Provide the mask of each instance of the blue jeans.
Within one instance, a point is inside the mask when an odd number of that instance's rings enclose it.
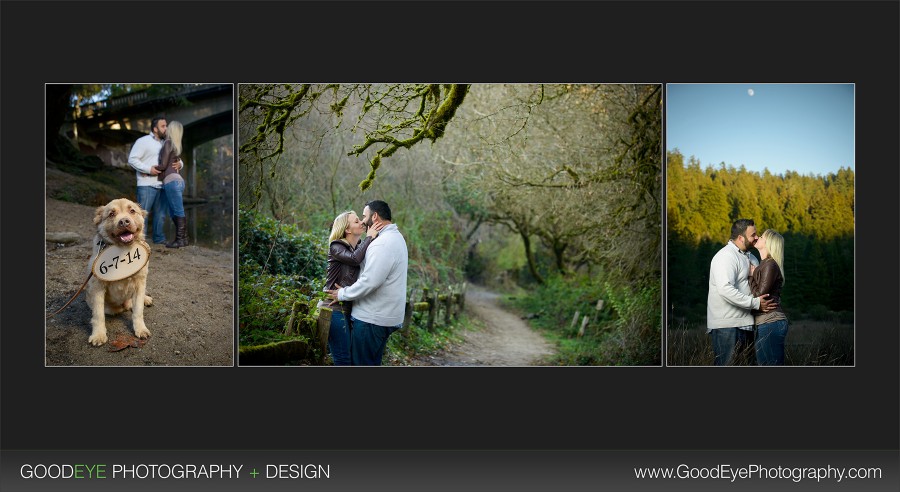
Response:
[[[167,215],[168,209],[165,197],[160,195],[164,193],[162,188],[156,188],[149,186],[138,186],[136,196],[138,203],[142,209],[149,212],[149,221],[152,221],[152,239],[154,243],[165,243],[164,223]]]
[[[353,330],[350,344],[352,365],[359,366],[381,366],[382,360],[387,341],[390,334],[399,329],[401,325],[393,326],[384,326],[376,325],[359,320],[351,316]]]
[[[185,188],[185,183],[183,179],[177,179],[164,184],[164,195],[170,217],[185,217],[185,213],[183,203],[183,192]]]
[[[347,366],[351,365],[351,355],[350,348],[351,332],[348,326],[344,313],[334,309],[332,313],[328,339],[328,347],[331,354],[335,366]]]
[[[743,330],[735,327],[733,328],[724,328],[712,329],[710,333],[712,347],[715,356],[714,365],[718,366],[735,365],[735,352],[749,346],[752,342],[753,331]]]
[[[762,324],[757,327],[757,336],[755,344],[757,364],[761,366],[766,365],[784,365],[784,351],[785,339],[788,332],[788,320],[784,319]]]

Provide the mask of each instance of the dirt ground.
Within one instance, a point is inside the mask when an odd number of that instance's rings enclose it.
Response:
[[[466,309],[469,315],[475,319],[476,329],[462,331],[463,342],[450,348],[440,355],[417,361],[420,365],[455,366],[524,366],[541,365],[542,360],[554,353],[554,347],[517,315],[503,309],[498,302],[500,294],[470,284],[466,293]]]
[[[133,333],[130,312],[106,317],[110,343],[95,348],[88,343],[91,313],[83,292],[64,310],[46,321],[46,345],[45,362],[49,366],[233,366],[234,329],[233,314],[234,278],[232,253],[212,250],[192,245],[178,249],[170,249],[162,245],[152,245],[147,292],[154,300],[153,305],[144,310],[144,319],[152,336],[139,348]],[[78,238],[69,243],[46,241],[46,314],[54,312],[65,304],[86,280],[92,248],[91,241],[96,230],[92,223],[95,207],[46,199],[46,233],[74,233]],[[115,341],[133,345],[118,351],[111,351]]]

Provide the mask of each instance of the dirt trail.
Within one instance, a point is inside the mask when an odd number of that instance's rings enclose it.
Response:
[[[439,356],[432,357],[428,365],[453,366],[522,366],[539,365],[543,359],[555,353],[552,345],[517,315],[503,309],[497,301],[501,295],[471,284],[467,289],[466,298],[466,311],[479,321],[480,329],[466,330],[461,333],[464,338],[462,343],[452,347]]]
[[[185,248],[169,249],[162,245],[152,245],[147,292],[154,300],[154,305],[145,309],[144,319],[152,335],[141,348],[131,347],[115,352],[109,352],[110,342],[97,348],[88,344],[91,313],[82,293],[62,312],[46,321],[46,366],[231,366],[233,362],[234,327],[233,318],[234,277],[231,251],[217,251],[192,245]],[[53,312],[64,305],[84,282],[88,270],[87,263],[91,255],[91,240],[96,230],[92,223],[95,207],[86,206],[48,199],[46,203],[46,233],[74,233],[78,237],[72,243],[46,242],[46,312]],[[130,312],[106,317],[109,340],[134,341]]]

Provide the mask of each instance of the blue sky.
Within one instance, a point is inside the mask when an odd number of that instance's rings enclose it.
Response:
[[[836,171],[842,167],[855,169],[854,146],[854,86],[850,84],[667,84],[666,123],[667,150],[677,149],[687,158],[694,155],[705,168],[708,164],[717,167],[721,161],[738,169],[743,163],[749,171],[762,172],[765,167],[774,174],[783,174],[786,170],[823,175]]]

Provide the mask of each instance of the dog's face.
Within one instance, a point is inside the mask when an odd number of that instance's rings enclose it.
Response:
[[[142,210],[138,204],[127,199],[121,198],[113,200],[107,204],[97,208],[93,222],[97,227],[100,238],[108,244],[116,244],[120,246],[125,246],[135,241],[144,241],[144,221],[147,211]]]

